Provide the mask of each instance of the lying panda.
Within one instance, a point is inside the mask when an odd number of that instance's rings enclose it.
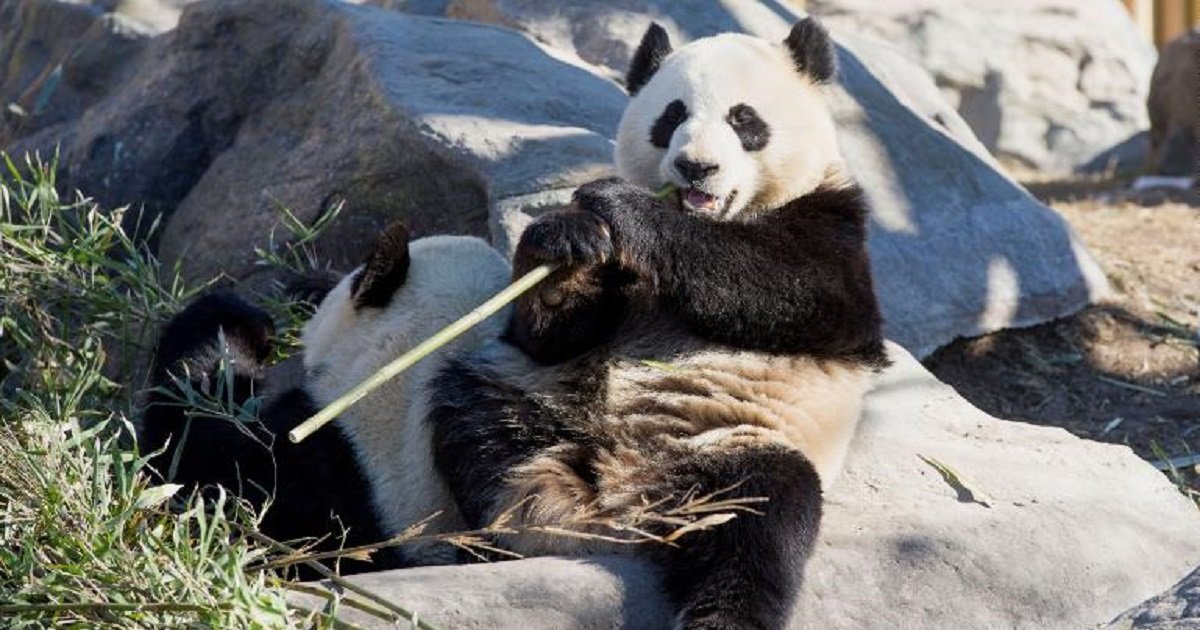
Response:
[[[783,628],[819,527],[822,485],[837,475],[873,372],[887,364],[865,245],[866,204],[861,189],[844,179],[832,121],[821,92],[834,73],[834,55],[826,30],[809,18],[796,24],[782,45],[733,34],[702,39],[673,52],[664,30],[652,25],[637,50],[626,83],[633,97],[619,126],[615,161],[622,180],[596,181],[577,190],[573,209],[541,215],[522,235],[513,262],[517,277],[543,262],[561,265],[551,277],[465,339],[384,387],[300,445],[289,445],[280,435],[430,333],[496,292],[508,279],[507,265],[480,240],[441,236],[409,242],[398,225],[383,235],[365,264],[331,290],[304,331],[306,382],[266,403],[253,434],[207,424],[184,433],[184,410],[158,402],[146,416],[144,444],[157,449],[170,439],[162,464],[184,449],[175,467],[177,479],[275,492],[263,529],[282,538],[349,528],[348,543],[387,537],[436,512],[435,530],[483,527],[504,515],[511,527],[554,525],[591,513],[618,519],[642,509],[715,493],[722,499],[767,498],[723,525],[682,536],[672,545],[625,546],[581,537],[512,535],[496,542],[520,555],[634,551],[659,564],[681,628]],[[156,377],[161,385],[185,365],[194,379],[211,373],[219,334],[233,359],[239,397],[256,387],[258,364],[268,350],[269,323],[257,310],[224,293],[197,301],[167,327],[158,353]],[[402,549],[382,564],[454,561],[443,546]],[[677,198],[663,201],[648,191],[670,181],[679,188]]]

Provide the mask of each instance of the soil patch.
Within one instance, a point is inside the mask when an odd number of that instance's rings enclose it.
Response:
[[[1112,297],[1071,317],[1024,329],[1003,331],[983,337],[957,341],[925,360],[926,367],[977,406],[998,417],[1064,428],[1083,438],[1126,444],[1143,457],[1154,462],[1200,454],[1200,197],[1193,191],[1158,191],[1126,192],[1125,182],[1106,180],[1076,180],[1065,182],[1033,182],[1028,187],[1067,219],[1104,268],[1114,289]],[[1180,474],[1195,483],[1196,467],[1190,462],[1180,466]]]

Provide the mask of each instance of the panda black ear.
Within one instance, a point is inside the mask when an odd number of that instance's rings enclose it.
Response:
[[[784,42],[800,72],[809,76],[818,83],[825,83],[832,79],[836,73],[836,58],[834,46],[827,30],[814,18],[806,17],[795,24]]]
[[[372,307],[381,308],[387,305],[396,291],[405,283],[410,260],[408,245],[409,233],[407,228],[399,221],[390,224],[378,238],[362,269],[357,273],[352,282],[351,291],[356,308]]]
[[[631,96],[635,94],[649,81],[672,50],[667,32],[658,23],[651,23],[634,55],[628,72],[626,76],[626,89]]]

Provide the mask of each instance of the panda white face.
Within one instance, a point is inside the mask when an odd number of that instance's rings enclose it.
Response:
[[[797,24],[788,40],[777,45],[748,35],[728,34],[698,40],[672,53],[663,31],[654,24],[639,49],[627,83],[633,97],[619,125],[615,157],[619,176],[654,190],[669,182],[678,186],[681,208],[723,220],[775,208],[811,191],[840,171],[842,161],[822,85],[833,73],[833,55],[826,31],[810,19]]]

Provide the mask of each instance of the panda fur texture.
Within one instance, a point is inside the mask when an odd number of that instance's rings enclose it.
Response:
[[[712,530],[684,535],[675,546],[652,545],[636,549],[658,562],[681,628],[784,628],[818,531],[823,488],[840,470],[873,373],[887,364],[866,247],[867,204],[862,190],[846,179],[822,88],[834,75],[834,51],[826,31],[812,19],[799,22],[781,45],[738,34],[700,39],[674,53],[663,29],[652,25],[636,52],[626,84],[633,96],[620,124],[616,154],[620,179],[588,183],[575,193],[573,209],[542,215],[523,232],[513,260],[516,277],[547,261],[562,265],[545,283],[518,299],[504,339],[450,363],[433,382],[431,412],[435,461],[469,526],[482,526],[518,505],[512,525],[553,525],[587,510],[620,517],[651,503],[726,491],[721,498],[767,497],[767,502]],[[524,555],[615,551],[620,546],[575,538],[515,536],[502,543]],[[669,181],[680,187],[677,200],[660,201],[649,191]]]
[[[192,426],[179,469],[188,482],[235,484],[247,469],[273,482],[280,531],[327,532],[332,516],[351,527],[347,543],[387,536],[440,509],[436,530],[483,527],[504,514],[512,527],[554,525],[590,513],[620,518],[651,504],[722,492],[720,498],[768,498],[720,527],[687,534],[671,545],[625,545],[579,537],[516,535],[495,542],[522,555],[639,552],[658,564],[680,628],[784,628],[819,528],[822,487],[838,474],[873,374],[887,363],[865,245],[867,206],[862,190],[845,178],[822,86],[834,77],[833,49],[825,29],[809,18],[796,24],[782,45],[736,34],[705,38],[675,51],[656,24],[643,37],[626,80],[632,99],[619,126],[616,159],[621,179],[596,182],[577,190],[573,209],[542,215],[522,234],[514,259],[515,277],[546,261],[561,266],[548,280],[517,300],[512,311],[363,402],[299,446],[273,440],[274,478],[223,428],[200,441],[229,455],[188,460],[199,432]],[[328,294],[304,332],[306,383],[267,402],[259,432],[276,437],[389,360],[495,292],[506,281],[503,260],[468,268],[489,256],[462,253],[483,243],[462,238],[445,252],[417,254],[424,239],[405,250],[391,228],[363,267]],[[262,318],[249,307],[226,296],[195,303],[167,328],[159,353],[159,380],[189,364],[193,375],[211,371],[218,326],[241,366],[235,371],[241,393],[257,384]],[[182,432],[182,412],[161,405],[145,420],[152,447]],[[383,561],[382,565],[448,560],[438,549],[417,549]],[[678,199],[662,201],[648,191],[668,181],[679,186]],[[432,283],[421,279],[426,267],[449,276]],[[299,485],[304,496],[286,495],[287,484]]]
[[[239,405],[266,392],[262,363],[270,353],[273,328],[269,315],[227,291],[211,293],[192,303],[164,328],[154,360],[153,384],[140,436],[142,451],[164,450],[151,463],[173,481],[200,486],[211,492],[216,484],[228,488],[261,510],[270,501],[260,525],[262,532],[278,540],[325,539],[318,550],[380,542],[429,517],[433,529],[452,532],[462,527],[445,485],[433,469],[428,424],[403,419],[425,417],[423,387],[447,355],[469,351],[501,333],[508,314],[505,310],[477,326],[451,344],[371,393],[332,423],[298,444],[288,442],[285,433],[398,356],[501,290],[509,282],[509,263],[484,241],[472,237],[434,236],[410,242],[405,228],[396,223],[380,236],[365,263],[334,286],[302,287],[324,295],[321,305],[305,326],[302,337],[305,376],[302,384],[270,396],[258,412],[260,423],[239,424],[186,409],[171,392],[178,378],[190,379],[193,389],[213,392],[223,362],[234,391],[226,393]],[[338,567],[345,573],[413,565],[451,562],[458,558],[451,547],[443,545],[378,551],[371,563],[346,560]]]

